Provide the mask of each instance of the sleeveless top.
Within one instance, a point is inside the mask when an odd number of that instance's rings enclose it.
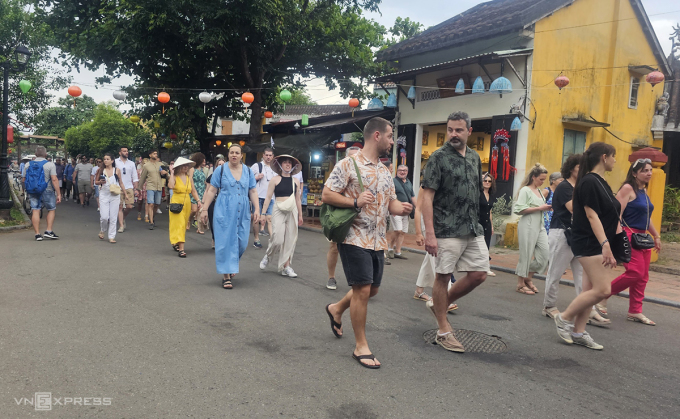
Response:
[[[294,184],[292,177],[282,177],[278,185],[275,186],[274,193],[275,197],[287,197],[293,194]]]
[[[106,183],[103,185],[101,185],[101,190],[104,191],[109,191],[109,185],[114,184],[120,186],[119,182],[116,178],[116,170],[117,169],[113,168],[113,175],[109,177],[106,173],[106,168],[102,169],[102,174],[107,177],[106,178]]]
[[[644,189],[637,190],[637,197],[628,203],[623,213],[623,221],[625,222],[624,227],[627,226],[635,229],[644,230],[648,228],[650,218],[654,209],[654,206],[649,199]],[[648,209],[648,204],[649,206],[649,212]]]

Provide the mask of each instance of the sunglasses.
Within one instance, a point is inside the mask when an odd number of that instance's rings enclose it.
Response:
[[[640,163],[646,164],[650,164],[652,163],[651,159],[647,158],[643,158],[645,159],[637,159],[633,166],[633,168],[637,167]]]
[[[492,181],[490,180],[483,180],[483,183],[492,183]]]

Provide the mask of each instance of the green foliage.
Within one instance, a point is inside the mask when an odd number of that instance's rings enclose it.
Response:
[[[317,102],[313,101],[306,91],[303,87],[295,87],[287,89],[291,92],[291,99],[285,104],[292,105],[317,105]],[[279,98],[280,88],[275,96],[275,100],[278,105],[283,105],[284,102]]]
[[[132,148],[133,141],[139,134],[138,129],[112,105],[101,104],[96,107],[93,120],[70,128],[65,132],[65,147],[70,155],[84,154],[90,156],[101,156],[108,151],[117,156],[119,147],[124,146]]]
[[[502,231],[503,222],[507,215],[511,214],[514,203],[514,199],[507,200],[504,194],[503,196],[497,198],[492,207],[491,211],[493,220],[492,224],[495,232],[499,232]]]
[[[677,222],[680,217],[680,189],[670,186],[666,186],[665,190],[664,199],[663,214],[662,218],[664,222]]]
[[[660,233],[660,235],[662,242],[666,242],[670,243],[672,242],[676,243],[680,242],[680,236],[678,233],[670,232],[663,232],[665,233]]]
[[[47,108],[38,114],[34,121],[35,135],[44,135],[57,136],[63,139],[67,130],[72,127],[77,126],[93,119],[95,114],[96,103],[90,96],[84,95],[75,99],[76,103],[75,108],[73,97],[61,98],[58,102],[59,106]]]
[[[423,24],[413,21],[411,21],[408,17],[404,19],[397,17],[393,26],[388,31],[395,37],[394,41],[399,42],[403,41],[412,37],[422,32]]]

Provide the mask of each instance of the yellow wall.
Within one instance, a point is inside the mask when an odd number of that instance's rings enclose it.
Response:
[[[663,92],[663,83],[653,87],[644,81],[644,75],[636,75],[641,79],[637,109],[628,109],[631,72],[628,65],[648,65],[656,68],[660,65],[652,53],[652,49],[628,0],[577,0],[572,4],[539,21],[535,26],[534,57],[531,73],[531,97],[537,110],[537,116],[531,109],[530,118],[537,118],[535,130],[530,129],[526,164],[527,170],[537,162],[544,164],[549,172],[558,171],[561,165],[564,128],[586,132],[586,146],[595,141],[601,141],[614,145],[617,150],[617,166],[608,178],[614,191],[621,184],[629,167],[628,156],[634,151],[631,146],[616,139],[603,129],[562,124],[562,116],[592,118],[611,124],[609,130],[625,141],[645,139],[649,145],[654,145],[650,128],[656,100]],[[553,82],[561,71],[570,79],[570,84],[560,92]]]
[[[444,135],[444,141],[446,141],[446,125],[431,125],[429,126],[424,126],[422,131],[428,131],[429,134],[428,145],[422,145],[422,153],[426,152],[430,155],[439,148],[437,145],[437,134]],[[476,150],[476,147],[471,147],[478,152],[483,163],[482,167],[483,171],[488,171],[488,165],[489,147],[491,147],[491,136],[482,132],[473,132],[468,140],[468,144],[476,144],[478,137],[484,137],[484,146],[483,151]],[[424,160],[421,169],[424,169],[425,162]]]

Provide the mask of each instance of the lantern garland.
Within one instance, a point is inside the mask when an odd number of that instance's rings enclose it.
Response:
[[[20,90],[25,94],[26,93],[31,89],[32,85],[30,81],[26,80],[21,80],[19,83]]]
[[[264,114],[265,118],[268,118],[269,119],[273,117],[273,112],[269,111],[265,111]]]
[[[285,113],[285,106],[287,101],[291,100],[292,96],[290,91],[286,89],[283,89],[280,93],[279,97],[284,102],[283,109]]]
[[[199,94],[199,99],[204,105],[204,115],[206,112],[206,104],[210,102],[212,99],[212,95],[206,91],[203,92]]]
[[[663,82],[665,78],[664,74],[658,71],[654,71],[646,75],[646,81],[650,83],[653,89],[656,84]]]
[[[354,117],[354,113],[356,107],[357,108],[360,104],[359,100],[356,98],[351,98],[349,101],[349,105],[352,109],[352,117]]]
[[[254,100],[254,96],[252,93],[248,92],[242,94],[241,98],[244,103],[244,105],[246,108],[246,109],[252,104]]]
[[[168,93],[164,92],[160,92],[157,97],[159,102],[163,104],[162,111],[163,115],[164,113],[164,104],[168,103],[170,99],[170,95]]]
[[[82,89],[77,86],[73,85],[68,88],[68,94],[74,98],[74,107],[74,109],[76,105],[76,101],[75,99],[81,95],[82,93]]]
[[[559,89],[560,91],[570,83],[570,79],[565,76],[560,74],[556,79],[555,77],[554,83]]]

